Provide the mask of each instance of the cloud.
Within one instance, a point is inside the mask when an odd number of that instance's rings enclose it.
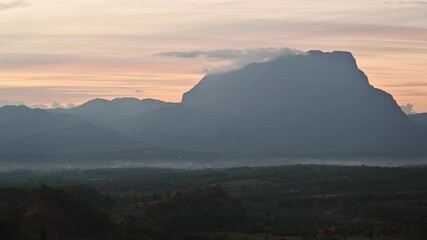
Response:
[[[113,54],[103,56],[93,55],[84,53],[80,54],[43,53],[35,53],[25,52],[23,53],[4,53],[0,54],[0,70],[20,70],[25,69],[25,70],[37,68],[43,68],[49,66],[70,66],[99,67],[101,66],[105,68],[114,67],[118,68],[123,67],[129,68],[130,67],[140,66],[146,64],[150,64],[150,63],[145,56],[139,56],[135,57],[129,56],[117,56]],[[2,44],[2,36],[0,36],[0,44]]]
[[[389,84],[383,84],[384,87],[395,87],[399,88],[406,87],[427,87],[427,82],[403,82],[405,83]]]
[[[22,0],[15,0],[13,1],[1,1],[0,4],[0,11],[24,6],[28,5],[28,3],[26,1]]]
[[[284,55],[291,54],[293,55],[298,53],[301,54],[304,52],[288,48],[251,48],[249,49],[223,49],[207,51],[187,51],[165,52],[157,54],[159,56],[171,57],[186,58],[196,58],[201,57],[219,59],[224,59],[233,60],[238,59],[249,58],[257,60],[268,60]]]
[[[410,103],[408,103],[405,105],[400,106],[403,112],[408,115],[410,114],[414,114],[417,113],[413,111],[413,107],[415,107]]]
[[[427,1],[399,1],[395,2],[387,1],[383,3],[388,4],[402,4],[400,5],[407,4],[417,4],[422,5],[427,4]]]
[[[51,109],[64,108],[61,104],[57,102],[53,102],[51,105]]]
[[[395,92],[395,95],[399,96],[427,96],[427,92],[425,90],[421,89],[397,89],[393,92]]]
[[[298,50],[287,48],[250,48],[248,49],[224,49],[205,51],[201,51],[197,50],[193,51],[179,51],[163,52],[155,55],[157,56],[168,57],[185,58],[189,59],[194,58],[205,58],[217,60],[226,60],[230,62],[230,65],[214,66],[206,67],[200,70],[196,70],[197,73],[201,72],[206,73],[212,72],[225,71],[242,67],[252,63],[270,61],[277,58],[282,56],[293,55],[301,55],[305,53]]]
[[[134,92],[137,93],[145,93],[145,91],[140,89],[135,89]]]
[[[193,73],[194,73],[201,74],[199,73],[205,74],[215,71],[216,68],[217,70],[217,67],[211,66],[206,66],[206,67],[193,71]]]
[[[30,106],[27,107],[34,108],[51,109],[67,109],[76,107],[77,106],[73,103],[69,103],[65,105],[60,104],[62,103],[56,102],[52,102],[50,107],[44,104],[38,104]]]
[[[77,106],[73,103],[69,103],[64,107],[67,109],[73,108]]]
[[[55,65],[76,63],[88,61],[84,57],[80,56],[69,55],[51,54],[41,54],[21,53],[19,54],[2,54],[0,57],[0,70],[20,69],[29,68],[39,66]]]
[[[47,105],[43,104],[36,104],[32,105],[27,105],[27,107],[35,109],[37,108],[42,109],[48,109],[49,107]]]

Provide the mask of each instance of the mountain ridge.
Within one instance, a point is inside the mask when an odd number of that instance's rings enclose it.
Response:
[[[183,96],[181,103],[169,103],[153,99],[122,98],[111,100],[95,99],[73,109],[33,110],[24,107],[0,108],[0,135],[4,141],[0,143],[0,153],[5,152],[11,153],[39,148],[42,152],[63,151],[67,149],[64,145],[77,142],[68,152],[74,152],[147,149],[153,148],[195,152],[205,152],[227,154],[311,156],[427,155],[427,131],[405,115],[390,94],[371,85],[366,75],[358,68],[356,60],[351,53],[342,51],[326,52],[315,50],[303,54],[285,55],[268,62],[254,63],[237,70],[207,75]],[[22,124],[18,121],[2,122],[13,116],[6,111],[15,111],[25,117]],[[23,126],[30,130],[18,138],[11,138]],[[37,124],[41,125],[39,133]]]

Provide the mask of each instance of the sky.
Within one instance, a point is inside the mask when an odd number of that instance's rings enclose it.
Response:
[[[167,101],[180,101],[182,94],[196,84],[208,72],[241,67],[250,62],[268,59],[278,55],[290,48],[305,51],[316,49],[325,51],[340,50],[351,51],[357,60],[359,66],[367,75],[371,84],[392,94],[400,105],[410,104],[415,112],[427,112],[427,1],[380,0],[243,0],[119,0],[0,0],[0,105],[25,103],[32,106],[70,106],[77,105],[94,98],[112,99],[119,97],[155,98]]]

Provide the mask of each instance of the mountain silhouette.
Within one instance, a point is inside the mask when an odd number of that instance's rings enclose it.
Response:
[[[305,155],[320,154],[332,155],[337,154],[412,154],[422,152],[424,147],[421,140],[425,137],[401,110],[391,95],[370,85],[367,76],[358,68],[352,53],[335,51],[330,53],[311,51],[301,55],[284,56],[266,63],[255,63],[238,70],[225,73],[207,75],[192,89],[183,96],[182,104],[172,109],[161,109],[141,116],[134,125],[140,127],[138,131],[133,128],[135,135],[139,135],[147,144],[162,144],[169,148],[237,153]]]
[[[174,103],[169,103],[158,100],[152,99],[144,99],[142,100],[134,98],[117,98],[110,101],[108,100],[98,98],[85,103],[80,106],[74,108],[68,109],[55,109],[51,112],[66,113],[71,114],[83,117],[90,119],[94,123],[99,124],[103,126],[111,124],[116,121],[132,118],[162,107],[165,107],[175,105]]]
[[[53,113],[40,109],[33,109],[23,106],[5,106],[0,109],[0,154],[13,155],[40,153],[66,153],[95,151],[108,148],[121,148],[127,145],[127,140],[118,133],[113,131],[96,126],[88,120],[81,117],[68,114],[58,113]]]
[[[183,96],[181,103],[168,103],[152,99],[125,98],[111,100],[95,99],[75,108],[50,110],[31,109],[21,106],[0,108],[0,153],[12,155],[24,152],[43,153],[59,152],[76,153],[103,151],[123,151],[147,149],[166,149],[179,151],[247,155],[326,156],[398,156],[427,155],[427,131],[420,123],[423,116],[414,115],[410,118],[404,114],[391,95],[370,85],[367,76],[359,69],[352,53],[339,51],[330,52],[310,51],[303,54],[285,55],[267,62],[251,64],[240,69],[224,73],[209,74]]]

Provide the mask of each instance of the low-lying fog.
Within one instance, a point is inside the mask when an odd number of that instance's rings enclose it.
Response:
[[[36,165],[28,161],[16,163],[17,162],[8,162],[4,161],[0,162],[0,171],[4,171],[24,169],[43,170],[68,169],[88,169],[111,168],[132,168],[147,167],[164,168],[187,169],[218,168],[248,167],[271,166],[307,164],[321,165],[366,166],[391,167],[427,165],[427,158],[411,158],[401,159],[379,158],[361,158],[343,159],[336,158],[332,159],[308,158],[283,158],[277,157],[275,158],[238,158],[234,159],[226,158],[214,160],[203,160],[199,161],[182,159],[172,160],[125,160],[103,161],[77,161],[73,162],[51,161],[37,161]]]

